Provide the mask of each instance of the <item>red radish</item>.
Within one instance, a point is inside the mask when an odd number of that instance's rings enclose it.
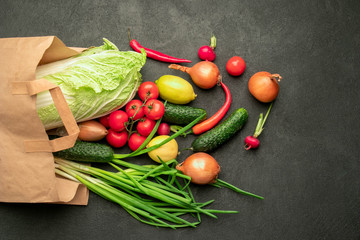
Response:
[[[205,45],[199,48],[198,53],[199,58],[202,60],[210,61],[214,61],[216,57],[214,50],[216,46],[216,39],[214,35],[211,37],[211,41],[210,46]]]
[[[170,131],[170,126],[166,123],[161,123],[158,128],[157,133],[159,135],[169,135]]]
[[[272,102],[265,116],[265,118],[263,118],[263,114],[261,113],[258,121],[254,135],[250,136],[247,136],[245,139],[245,146],[244,146],[246,150],[259,148],[260,142],[258,139],[259,135],[261,134],[264,129],[263,127],[270,112],[270,111],[273,104]]]
[[[272,74],[268,72],[258,72],[253,75],[249,80],[248,84],[248,88],[250,92],[255,98],[261,102],[266,103],[268,103],[274,101],[278,95],[279,89],[278,81],[279,81],[283,78],[278,74]]]
[[[255,149],[259,147],[260,143],[260,141],[256,138],[253,136],[248,136],[245,138],[246,150],[249,150],[250,148]]]
[[[203,89],[209,89],[215,86],[217,83],[221,81],[221,76],[218,68],[217,65],[212,62],[208,61],[201,61],[196,64],[192,67],[188,67],[175,64],[173,64],[169,65],[169,68],[179,70],[188,73],[192,79],[195,84],[199,87]]]

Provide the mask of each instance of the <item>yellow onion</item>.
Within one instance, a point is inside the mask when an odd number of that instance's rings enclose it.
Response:
[[[191,182],[197,184],[202,184],[200,185],[215,183],[217,179],[218,175],[220,171],[220,167],[216,160],[210,155],[206,153],[202,152],[198,152],[191,155],[183,162],[177,165],[176,169],[180,171],[184,174],[191,177]]]
[[[108,132],[106,128],[100,123],[98,121],[92,120],[88,120],[90,121],[87,121],[79,123],[79,127],[80,131],[78,138],[83,141],[98,141],[102,139],[106,136]]]

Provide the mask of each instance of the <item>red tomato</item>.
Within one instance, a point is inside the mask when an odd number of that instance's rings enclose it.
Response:
[[[122,147],[127,143],[128,133],[125,129],[125,131],[117,132],[112,129],[109,129],[106,138],[107,142],[112,146],[116,148],[118,148]]]
[[[146,137],[142,136],[137,133],[134,133],[130,136],[128,144],[129,148],[133,151],[137,150],[146,139]]]
[[[144,112],[145,116],[153,120],[157,120],[161,118],[164,114],[165,110],[164,104],[160,101],[156,99],[152,99],[148,101],[147,101],[144,107]]]
[[[240,76],[245,70],[246,66],[245,62],[242,58],[238,56],[233,56],[235,57],[230,58],[227,63],[226,65],[226,69],[230,75],[235,76]]]
[[[99,122],[106,128],[107,128],[111,127],[109,125],[109,115],[107,115],[99,118]]]
[[[157,133],[159,135],[169,135],[170,131],[170,126],[166,123],[161,123],[158,128]]]
[[[159,90],[156,84],[152,82],[148,81],[149,82],[144,82],[139,86],[138,93],[139,96],[142,101],[153,99],[157,99],[159,95]]]
[[[142,106],[143,102],[139,100],[135,99],[136,100],[130,100],[132,101],[128,102],[125,108],[126,113],[127,113],[130,118],[133,117],[133,120],[136,120],[142,118],[144,116],[144,112]],[[135,114],[136,112],[136,116]]]
[[[149,136],[154,127],[155,127],[156,123],[154,120],[148,118],[144,118],[144,120],[137,123],[137,130],[139,134],[146,137]]]
[[[109,124],[110,128],[114,130],[115,131],[119,132],[125,129],[125,123],[128,122],[128,117],[127,113],[121,110],[119,110],[112,112],[109,116]]]

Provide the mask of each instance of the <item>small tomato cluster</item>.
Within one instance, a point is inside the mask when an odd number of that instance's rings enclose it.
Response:
[[[165,112],[165,108],[163,103],[157,99],[159,96],[159,90],[156,84],[152,82],[144,82],[139,86],[138,93],[139,99],[133,99],[126,104],[125,108],[114,111],[108,115],[104,116],[99,119],[100,123],[104,125],[108,129],[108,133],[106,137],[107,142],[114,148],[120,148],[128,144],[129,148],[133,151],[137,150],[150,134],[154,128],[157,120],[161,119]],[[165,123],[161,123],[157,132],[160,135],[167,135],[170,133],[170,129],[169,125]]]

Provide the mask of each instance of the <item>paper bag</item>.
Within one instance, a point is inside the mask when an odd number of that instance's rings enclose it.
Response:
[[[80,53],[74,49],[68,48],[57,38],[53,36],[44,37],[10,38],[0,39],[0,134],[1,138],[0,145],[0,202],[54,203],[82,205],[87,205],[89,191],[84,185],[56,176],[54,165],[54,158],[52,152],[72,147],[76,141],[79,131],[77,124],[71,112],[59,87],[43,79],[35,79],[35,73],[37,65],[47,63],[70,57]],[[66,129],[69,135],[50,141],[36,110],[36,93],[49,90]]]

